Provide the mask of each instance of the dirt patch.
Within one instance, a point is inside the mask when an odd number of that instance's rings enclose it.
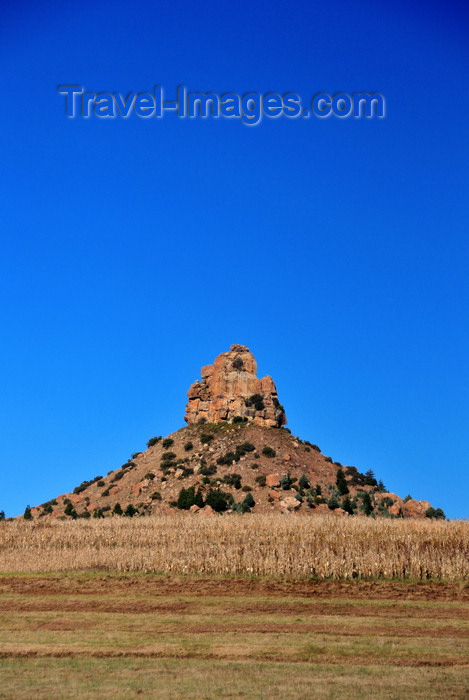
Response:
[[[85,596],[96,595],[117,596],[188,596],[192,597],[223,596],[251,596],[276,597],[289,596],[305,598],[333,598],[452,602],[469,601],[469,582],[445,582],[365,581],[291,581],[262,578],[223,578],[140,576],[130,575],[126,576],[106,574],[85,578],[73,575],[67,576],[0,576],[0,593],[26,594],[30,596],[62,595]]]

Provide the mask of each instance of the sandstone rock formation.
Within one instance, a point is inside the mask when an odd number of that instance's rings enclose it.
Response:
[[[189,424],[207,422],[211,423],[223,421],[232,422],[234,418],[245,419],[252,424],[267,427],[281,427],[287,422],[284,410],[279,402],[275,385],[271,377],[257,378],[257,364],[253,355],[245,345],[232,345],[229,352],[222,353],[215,360],[213,364],[203,367],[201,371],[202,380],[194,383],[187,392],[189,400],[186,407],[185,421]]]

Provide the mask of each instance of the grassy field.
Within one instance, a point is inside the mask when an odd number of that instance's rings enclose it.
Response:
[[[189,514],[132,518],[114,517],[103,520],[74,520],[63,521],[45,518],[33,521],[0,522],[0,572],[36,572],[99,569],[118,571],[138,571],[159,573],[276,576],[298,578],[331,578],[335,579],[386,578],[469,580],[469,522],[371,518],[272,514],[268,515],[194,516]]]
[[[141,696],[155,698],[404,698],[469,698],[469,587],[463,584],[438,582],[292,581],[263,578],[241,578],[83,572],[71,574],[13,574],[0,576],[0,697],[125,698]]]

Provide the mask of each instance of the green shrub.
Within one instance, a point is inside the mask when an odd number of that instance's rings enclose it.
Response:
[[[310,486],[310,482],[308,478],[305,474],[302,474],[302,475],[299,480],[298,484],[301,489],[308,489]]]
[[[147,447],[150,447],[155,445],[161,440],[161,436],[157,436],[150,439],[147,443]]]
[[[251,469],[256,470],[259,468],[259,464],[257,463],[252,463],[251,465]]]
[[[134,515],[138,514],[138,509],[133,506],[132,504],[128,504],[124,512],[124,516],[127,517],[134,517]]]
[[[177,455],[173,452],[169,451],[168,452],[164,452],[162,455],[162,460],[165,461],[171,461],[175,459],[176,459]]]
[[[232,421],[235,424],[239,423],[243,423],[247,422],[247,417],[235,416]]]
[[[386,508],[387,508],[393,505],[395,501],[395,500],[389,497],[384,497],[381,501],[382,506]]]
[[[336,480],[336,485],[340,495],[345,495],[349,493],[349,490],[343,469],[340,466],[337,471]]]
[[[102,509],[98,508],[99,509],[95,509],[93,513],[93,518],[97,519],[101,519],[105,517],[104,513]]]
[[[258,394],[255,394],[244,400],[247,407],[253,407],[257,411],[261,411],[265,409],[264,401],[262,395]]]
[[[202,508],[204,504],[202,495],[200,490],[195,491],[195,486],[188,487],[190,488],[180,490],[178,498],[176,504],[179,509],[188,510],[192,505],[196,505]]]
[[[238,490],[241,488],[241,479],[242,479],[241,475],[236,473],[231,473],[233,474],[228,474],[224,476],[223,481],[228,485],[232,486]]]
[[[25,509],[24,514],[23,516],[24,520],[32,520],[33,518],[31,511],[31,508],[28,504]]]
[[[255,506],[255,501],[253,496],[252,493],[247,493],[246,497],[245,497],[243,502],[249,507],[251,508]]]
[[[119,471],[112,477],[111,482],[112,483],[120,480],[125,476],[125,472],[121,471]]]
[[[190,467],[186,467],[182,466],[178,468],[182,471],[182,474],[177,478],[182,479],[186,478],[191,475],[194,474],[194,469]]]
[[[187,441],[184,446],[184,450],[187,451],[187,452],[192,450],[193,448],[193,444],[191,441]]]
[[[218,471],[216,465],[211,465],[209,466],[204,466],[200,467],[199,472],[201,474],[205,476],[209,476],[214,474]]]
[[[346,495],[342,502],[342,506],[341,506],[344,511],[351,515],[353,515],[353,509],[352,504],[348,495]]]
[[[264,487],[266,486],[266,478],[264,475],[260,475],[256,477],[255,480],[259,485],[259,486]]]
[[[376,486],[377,486],[377,481],[374,475],[373,469],[372,471],[371,469],[366,472],[365,471],[364,480],[365,485]]]
[[[252,491],[252,487],[248,485],[243,485],[242,487],[242,491],[244,492],[248,492]]]
[[[114,506],[112,513],[116,515],[122,515],[123,513],[121,505],[117,502]]]
[[[225,493],[219,489],[211,489],[208,493],[205,500],[206,505],[210,505],[215,512],[222,512],[228,509],[229,502],[229,498],[230,494]]]
[[[276,451],[271,447],[266,446],[266,447],[263,448],[262,453],[265,456],[270,458],[274,458],[276,455]]]
[[[280,487],[284,490],[288,490],[290,489],[293,482],[289,471],[288,474],[282,476],[280,480]]]
[[[440,519],[445,520],[446,518],[444,511],[440,508],[434,509],[436,508],[431,507],[427,509],[425,514],[427,518],[434,519]]]
[[[58,503],[56,499],[52,499],[52,500],[46,502],[42,504],[41,505],[42,508],[45,509],[49,506],[53,506],[58,504]],[[50,512],[49,510],[48,512]]]
[[[5,519],[5,514],[3,510],[1,510],[0,513],[0,521],[4,521]]]
[[[236,447],[236,451],[246,453],[255,451],[255,447],[252,443],[248,442],[243,442],[243,443],[239,445]]]
[[[339,508],[340,506],[339,502],[336,495],[332,494],[327,503],[328,507],[332,510]]]
[[[362,500],[362,509],[364,513],[366,516],[370,516],[372,514],[373,510],[373,506],[370,494],[368,492],[364,492]]]
[[[148,472],[145,476],[144,478],[149,480],[153,480],[155,478],[155,474],[152,472]]]
[[[98,476],[93,479],[88,481],[83,481],[79,486],[75,487],[73,492],[74,494],[78,494],[84,491],[85,490],[94,483],[98,481],[102,480],[102,476]]]
[[[207,444],[211,442],[214,438],[214,435],[209,433],[202,433],[200,436],[200,440],[202,444]]]
[[[170,438],[166,438],[162,441],[162,445],[164,449],[168,449],[169,448],[174,444],[174,440]]]
[[[251,508],[255,506],[255,501],[251,493],[247,493],[246,497],[238,504],[232,503],[232,507],[235,512],[243,514],[243,513],[250,512]]]
[[[413,500],[412,496],[409,493],[403,500],[405,501],[403,502],[408,502],[409,500]]]
[[[76,511],[71,503],[68,503],[65,508],[63,513],[67,516],[69,516],[73,519],[77,519],[78,515],[77,515]]]
[[[217,459],[217,464],[222,465],[230,465],[235,461],[239,461],[239,456],[238,456],[234,453],[230,451],[223,456]]]
[[[162,500],[161,493],[158,491],[156,491],[152,493],[150,497],[152,501],[153,500]]]
[[[320,447],[318,445],[314,444],[312,444],[308,442],[307,444],[314,450],[318,452],[321,452]]]
[[[329,456],[325,456],[324,459],[326,462],[331,463],[333,462],[332,458]]]

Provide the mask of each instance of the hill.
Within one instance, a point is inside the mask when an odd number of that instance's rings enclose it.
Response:
[[[440,509],[435,509],[426,501],[418,501],[387,492],[382,482],[378,482],[372,472],[360,473],[356,467],[342,465],[323,454],[318,446],[292,435],[286,426],[285,408],[279,402],[275,385],[271,377],[257,378],[257,363],[247,347],[234,344],[229,351],[218,356],[213,364],[202,368],[202,378],[189,388],[185,419],[188,425],[164,438],[158,436],[150,439],[145,452],[135,454],[118,469],[83,482],[70,493],[61,495],[44,504],[27,510],[26,517],[98,518],[124,514],[128,516],[185,510],[200,514],[219,512],[267,512],[330,513],[338,516],[361,515],[420,518],[445,516]]]

